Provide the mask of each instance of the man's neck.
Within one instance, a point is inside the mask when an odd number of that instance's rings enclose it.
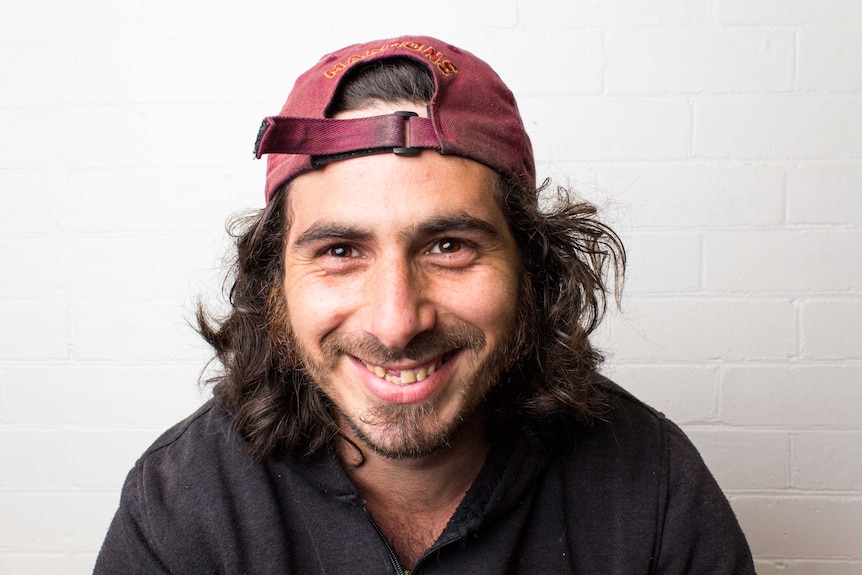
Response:
[[[373,452],[360,443],[356,443],[362,450],[363,462],[357,466],[356,448],[343,441],[339,452],[340,458],[347,474],[357,487],[369,512],[391,545],[405,568],[411,568],[426,550],[437,540],[484,464],[490,445],[486,437],[483,417],[474,417],[449,446],[431,455],[413,459],[390,459]]]

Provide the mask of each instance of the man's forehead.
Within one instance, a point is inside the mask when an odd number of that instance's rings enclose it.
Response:
[[[470,232],[487,236],[504,234],[508,226],[500,206],[499,195],[500,191],[499,178],[486,166],[458,157],[442,157],[430,150],[427,157],[404,159],[390,155],[346,161],[326,167],[318,173],[303,174],[292,182],[285,199],[289,230],[288,239],[291,244],[306,243],[323,238],[363,241],[396,234],[402,239],[447,231]],[[385,169],[395,167],[397,174],[387,174]],[[405,162],[423,162],[424,166],[413,164],[407,168]],[[434,174],[441,169],[445,174]]]
[[[299,209],[342,211],[351,207],[362,211],[371,204],[385,203],[389,209],[400,210],[440,203],[457,208],[466,204],[473,206],[484,206],[488,209],[499,206],[501,186],[500,177],[484,165],[462,157],[441,155],[434,151],[424,151],[419,157],[405,158],[384,154],[339,161],[325,166],[318,170],[300,175],[290,183],[286,193],[287,207],[292,213]]]

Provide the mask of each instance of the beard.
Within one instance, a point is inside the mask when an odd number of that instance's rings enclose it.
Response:
[[[417,335],[406,348],[397,350],[387,348],[369,334],[330,334],[321,343],[320,357],[316,358],[293,337],[292,345],[310,379],[329,400],[341,425],[349,428],[362,445],[377,454],[390,459],[412,459],[431,455],[450,445],[467,422],[476,414],[488,392],[498,381],[502,372],[510,366],[515,336],[510,334],[494,349],[486,350],[486,338],[479,328],[465,324],[454,328],[434,330]],[[385,365],[407,360],[421,364],[441,356],[446,360],[456,352],[458,361],[465,364],[469,375],[446,394],[436,395],[421,403],[394,404],[370,401],[358,408],[354,406],[351,411],[337,401],[337,383],[330,378],[339,360],[347,354],[375,365]],[[441,406],[452,394],[457,394],[457,413],[441,418]]]

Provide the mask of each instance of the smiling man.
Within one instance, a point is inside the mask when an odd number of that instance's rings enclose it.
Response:
[[[238,231],[230,314],[218,320],[199,310],[200,333],[212,344],[225,370],[214,380],[214,399],[160,438],[132,469],[96,566],[96,573],[412,573],[416,574],[655,573],[727,574],[754,573],[750,553],[731,509],[694,448],[676,426],[596,372],[602,358],[587,338],[601,320],[611,275],[620,279],[625,255],[616,234],[596,220],[594,208],[559,191],[555,205],[540,210],[532,150],[512,94],[489,66],[471,54],[430,37],[405,37],[352,46],[326,56],[298,80],[280,115],[263,121],[255,154],[268,156],[265,208]]]

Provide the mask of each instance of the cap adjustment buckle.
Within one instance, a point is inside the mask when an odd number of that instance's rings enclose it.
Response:
[[[410,142],[410,135],[409,131],[410,127],[410,123],[408,119],[411,117],[419,117],[418,113],[410,111],[396,111],[392,114],[401,116],[405,118],[404,127],[405,127],[404,140],[405,143]],[[408,147],[393,147],[391,151],[397,155],[410,156],[418,155],[423,149],[419,147]]]

